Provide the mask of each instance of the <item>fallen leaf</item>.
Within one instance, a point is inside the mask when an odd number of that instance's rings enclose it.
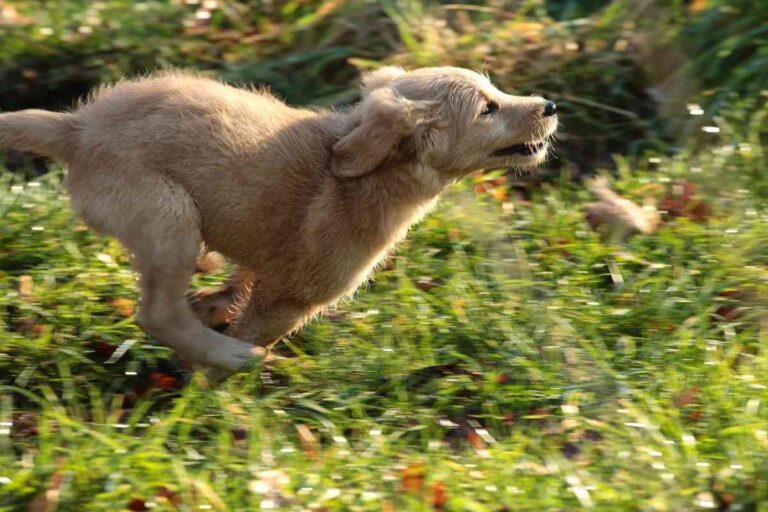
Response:
[[[159,388],[163,390],[176,390],[182,388],[179,380],[171,375],[160,372],[155,372],[150,375],[150,377],[154,384],[154,387]]]
[[[417,279],[416,285],[421,291],[427,292],[436,286],[435,282],[431,277],[427,276],[422,276]]]
[[[423,492],[424,489],[426,470],[424,463],[412,463],[402,470],[401,475],[401,483],[404,491],[417,494]]]
[[[445,486],[442,481],[437,481],[432,484],[431,489],[432,499],[431,497],[432,505],[433,509],[439,511],[444,510],[447,503],[447,494]]]
[[[133,512],[141,512],[148,511],[149,509],[146,504],[144,500],[139,498],[132,498],[126,506],[126,510],[127,509]]]
[[[182,501],[179,495],[173,492],[166,487],[162,486],[158,488],[155,497],[158,502],[166,502],[172,505],[173,507],[178,509],[180,506]]]
[[[693,0],[687,5],[687,9],[691,12],[698,12],[703,10],[708,7],[708,0]]]
[[[308,427],[302,424],[296,425],[302,450],[307,457],[314,460],[317,457],[318,445],[317,439]]]
[[[30,318],[25,317],[13,320],[11,324],[12,330],[13,330],[25,335],[32,335],[39,338],[45,331],[45,325],[36,322]]]
[[[486,448],[486,443],[475,429],[470,429],[467,433],[467,440],[470,445],[477,450],[481,450]]]
[[[33,278],[29,275],[22,275],[19,279],[19,295],[24,299],[28,299],[32,296],[33,290]]]
[[[122,317],[127,318],[134,314],[134,310],[135,304],[133,300],[126,298],[115,298],[109,302],[110,306]]]
[[[585,218],[593,229],[605,227],[610,235],[620,240],[624,240],[637,233],[649,234],[654,232],[658,227],[661,221],[660,215],[650,199],[642,207],[631,201],[622,197],[612,190],[604,177],[597,177],[587,187],[598,197],[599,201],[585,206]]]
[[[54,473],[49,486],[47,490],[30,501],[27,508],[27,512],[53,512],[57,509],[60,496],[60,490],[63,479],[63,475],[59,473]]]
[[[692,183],[686,180],[677,180],[672,186],[668,194],[663,198],[659,204],[659,209],[665,212],[665,215],[674,218],[682,217],[689,218],[698,222],[706,221],[711,215],[711,210],[708,204],[701,199],[698,194],[697,187]]]

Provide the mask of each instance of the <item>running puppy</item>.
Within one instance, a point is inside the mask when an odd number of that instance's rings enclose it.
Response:
[[[473,170],[511,166],[528,169],[544,161],[557,121],[555,104],[539,97],[510,96],[496,89],[485,76],[465,69],[448,67],[418,69],[410,72],[387,66],[363,77],[363,99],[342,113],[291,108],[268,93],[241,90],[185,73],[168,72],[99,89],[71,114],[34,110],[0,114],[0,145],[26,150],[64,160],[69,168],[67,184],[74,210],[92,229],[117,238],[133,255],[135,268],[140,275],[141,307],[136,319],[143,329],[188,361],[232,372],[265,351],[261,348],[297,329],[302,321],[355,290],[415,222],[429,210],[445,187]],[[194,314],[185,297],[202,246],[221,253],[240,268],[238,315],[226,336],[205,326]]]

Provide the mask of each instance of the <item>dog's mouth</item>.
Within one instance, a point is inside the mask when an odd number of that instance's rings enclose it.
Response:
[[[492,156],[499,157],[504,157],[517,155],[526,156],[533,156],[538,154],[546,149],[547,141],[540,141],[538,142],[534,142],[518,144],[513,145],[497,150],[492,153]]]

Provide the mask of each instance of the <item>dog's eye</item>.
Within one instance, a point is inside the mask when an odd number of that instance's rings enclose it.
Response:
[[[481,113],[482,116],[489,115],[497,112],[500,109],[499,104],[493,101],[489,101],[486,105],[484,109]]]

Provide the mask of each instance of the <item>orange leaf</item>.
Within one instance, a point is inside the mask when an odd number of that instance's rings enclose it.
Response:
[[[27,299],[31,297],[33,290],[33,280],[31,276],[27,275],[22,275],[19,279],[19,293],[22,298]]]
[[[126,318],[131,316],[134,312],[134,301],[126,298],[117,298],[110,301],[109,303],[117,313],[121,316]]]
[[[432,492],[432,507],[436,510],[443,510],[447,502],[447,494],[444,483],[441,481],[437,481],[432,484],[431,490]]]
[[[316,437],[306,425],[298,424],[296,428],[298,432],[301,446],[304,453],[308,458],[313,459],[317,458],[317,449],[318,445]]]
[[[468,432],[467,436],[467,440],[470,445],[477,450],[480,450],[486,448],[486,444],[478,433],[473,429]]]
[[[693,0],[689,5],[688,3],[687,9],[692,12],[698,12],[703,10],[707,8],[708,4],[708,0]]]
[[[420,493],[423,491],[424,487],[426,471],[425,467],[423,463],[414,463],[407,466],[401,473],[401,481],[403,490],[407,492],[416,493]]]
[[[150,375],[150,377],[154,383],[155,387],[165,390],[175,390],[180,388],[179,380],[170,375],[163,373],[159,372],[155,372]]]
[[[694,184],[685,180],[678,180],[672,186],[669,194],[665,195],[658,207],[671,217],[684,217],[692,219],[699,222],[706,221],[711,215],[711,210],[707,203],[703,201],[698,197],[697,188]]]

